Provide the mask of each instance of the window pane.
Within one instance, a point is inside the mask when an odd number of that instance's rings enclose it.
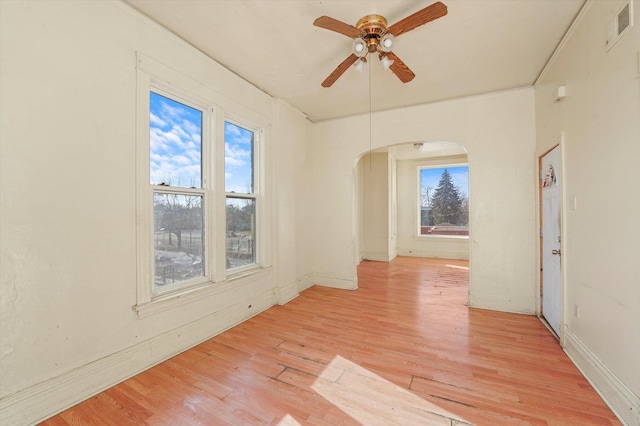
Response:
[[[204,232],[203,221],[202,196],[193,196],[176,194],[154,193],[155,264],[155,284],[156,288],[166,285],[182,282],[204,274],[203,262],[204,248]]]
[[[155,93],[150,92],[150,178],[151,184],[156,185],[164,184],[177,187],[188,187],[201,188],[202,160],[202,150],[201,146],[202,134],[202,112],[198,110]]]
[[[459,166],[457,167],[435,168],[420,168],[420,235],[469,235],[468,166]]]
[[[253,132],[228,122],[225,122],[225,192],[229,193],[254,194],[254,169],[253,164],[254,134]]]
[[[226,224],[227,228],[226,245],[226,265],[227,269],[232,269],[255,263],[255,199],[226,198]]]

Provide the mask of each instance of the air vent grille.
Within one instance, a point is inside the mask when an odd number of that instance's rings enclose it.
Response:
[[[633,25],[632,17],[633,15],[632,6],[632,2],[625,4],[625,5],[611,21],[607,25],[607,34],[606,47],[608,51],[623,35],[627,29]]]
[[[629,26],[630,22],[630,5],[628,4],[627,3],[617,16],[618,25],[617,26],[617,36],[621,35],[624,30]]]

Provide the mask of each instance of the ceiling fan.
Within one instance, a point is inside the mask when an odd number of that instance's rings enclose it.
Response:
[[[352,52],[322,83],[322,87],[329,87],[352,65],[358,62],[355,66],[362,69],[369,53],[377,53],[385,68],[389,68],[404,84],[410,81],[416,76],[409,67],[392,52],[394,44],[394,38],[447,14],[447,6],[438,1],[388,27],[385,17],[378,15],[368,15],[360,19],[355,26],[350,25],[336,19],[326,16],[318,17],[312,25],[327,29],[347,36],[353,39]]]

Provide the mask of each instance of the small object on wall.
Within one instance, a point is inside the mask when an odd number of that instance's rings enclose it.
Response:
[[[545,174],[545,176],[543,182],[543,188],[547,188],[558,185],[557,184],[557,180],[554,168],[552,164],[549,164],[548,168]]]
[[[615,17],[614,17],[607,23],[605,47],[607,51],[613,47],[616,43],[633,25],[633,2],[629,1],[620,10]]]
[[[555,101],[557,102],[563,100],[566,96],[566,86],[564,85],[562,85],[558,87],[556,93],[556,97]]]

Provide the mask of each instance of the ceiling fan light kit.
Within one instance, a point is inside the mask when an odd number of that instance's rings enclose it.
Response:
[[[353,53],[358,57],[362,57],[366,56],[368,52],[367,47],[367,45],[364,39],[363,39],[359,37],[355,39],[354,40],[352,46]]]
[[[395,37],[405,33],[447,14],[447,8],[442,2],[436,2],[402,19],[391,26],[387,26],[387,21],[382,15],[367,15],[362,18],[353,26],[327,16],[318,17],[314,22],[315,26],[343,34],[353,39],[352,52],[322,83],[322,87],[329,87],[352,65],[360,71],[364,68],[364,63],[368,54],[377,52],[384,68],[389,69],[404,83],[411,81],[416,76],[413,72],[392,50],[395,45]]]
[[[389,52],[392,50],[394,43],[394,36],[391,34],[386,34],[381,38],[380,45],[380,49],[384,52]]]
[[[386,55],[385,55],[380,58],[382,65],[385,70],[388,69],[393,65],[394,61],[389,59]]]
[[[354,65],[355,70],[361,73],[363,72],[366,66],[366,59],[364,58],[359,59]]]

